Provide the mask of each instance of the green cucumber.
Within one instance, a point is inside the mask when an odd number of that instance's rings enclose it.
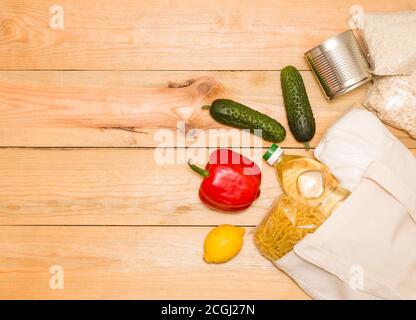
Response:
[[[281,124],[274,119],[268,116],[235,101],[224,99],[217,99],[209,106],[204,106],[203,109],[209,109],[211,116],[218,122],[222,124],[242,129],[248,129],[253,133],[255,129],[261,129],[261,136],[264,140],[277,143],[283,141],[286,135],[286,130]]]
[[[280,79],[281,77],[281,84],[285,108],[290,129],[297,141],[304,143],[307,150],[309,149],[309,142],[314,136],[316,129],[315,121],[308,97],[301,74],[299,72],[294,66],[286,66],[281,72]]]

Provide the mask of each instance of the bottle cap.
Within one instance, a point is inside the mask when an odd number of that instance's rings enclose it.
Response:
[[[283,151],[278,145],[274,144],[273,143],[264,155],[263,154],[263,159],[267,161],[268,165],[269,164],[273,166],[283,153]]]

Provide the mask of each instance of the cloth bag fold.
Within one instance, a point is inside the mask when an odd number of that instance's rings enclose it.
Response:
[[[361,139],[366,125],[373,126],[375,122],[379,122],[380,135],[384,135],[382,151],[368,161],[368,165],[360,171],[362,175],[358,185],[354,186],[352,193],[342,204],[314,233],[310,234],[297,244],[292,251],[273,263],[290,276],[312,297],[318,299],[416,299],[416,159],[404,145],[390,133],[378,119],[369,112],[361,110],[354,110],[345,116],[348,120],[342,119],[329,130],[321,143],[327,143],[329,139],[336,139],[340,136],[351,138],[337,141],[342,145],[357,140],[357,145],[368,143]],[[338,178],[342,182],[344,174],[348,174],[348,168],[331,168],[336,161],[326,164],[334,173],[341,172]],[[325,152],[321,150],[321,162],[325,157]],[[349,126],[350,121],[362,124]]]

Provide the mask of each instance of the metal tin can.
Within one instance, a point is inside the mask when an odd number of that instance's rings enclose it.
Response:
[[[367,60],[364,52],[352,30],[348,30],[325,41],[321,44],[305,53],[305,57],[309,64],[323,91],[326,98],[330,99],[343,94],[371,80],[370,65]]]

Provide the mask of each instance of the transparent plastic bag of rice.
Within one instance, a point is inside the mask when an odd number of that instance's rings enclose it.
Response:
[[[396,75],[409,74],[416,69],[416,38],[415,34],[416,28],[416,11],[409,11],[386,13],[365,13],[361,6],[355,6],[350,11],[352,18],[350,22],[350,27],[360,31],[361,38],[363,38],[366,46],[372,67],[372,72],[376,75]]]
[[[416,72],[409,75],[377,77],[374,79],[374,83],[369,89],[367,97],[363,103],[365,107],[372,111],[384,122],[392,126],[405,131],[413,138],[416,139]]]

